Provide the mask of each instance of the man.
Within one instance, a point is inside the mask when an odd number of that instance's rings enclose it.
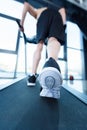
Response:
[[[52,91],[48,92],[48,91],[61,85],[62,83],[62,78],[59,67],[57,63],[59,53],[61,45],[64,45],[65,41],[65,32],[64,27],[66,23],[66,15],[64,7],[57,10],[52,8],[49,8],[45,7],[37,9],[30,5],[28,1],[26,0],[24,3],[24,5],[22,14],[21,23],[20,21],[21,26],[20,30],[23,31],[24,31],[24,27],[23,27],[27,12],[31,14],[36,20],[37,18],[37,45],[36,50],[34,53],[33,60],[32,73],[28,78],[28,80],[27,85],[34,86],[36,81],[36,77],[35,74],[37,73],[37,69],[39,62],[41,58],[41,54],[43,47],[44,44],[46,39],[47,39],[47,49],[48,59],[45,64],[42,71],[39,76],[39,81],[42,87],[42,90],[40,94],[42,96],[44,96],[58,98],[58,90],[56,96],[53,95],[56,95],[50,92]],[[45,94],[48,93],[50,94]]]

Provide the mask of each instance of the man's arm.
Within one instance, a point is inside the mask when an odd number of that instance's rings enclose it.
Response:
[[[45,7],[37,9],[35,8],[27,2],[24,2],[24,5],[22,13],[22,17],[20,23],[21,27],[20,28],[21,31],[24,31],[24,28],[23,27],[25,19],[27,12],[32,15],[35,19],[39,19],[38,18],[42,12],[46,9],[48,8],[46,7]]]
[[[21,26],[23,27],[25,19],[25,18],[28,11],[34,18],[37,18],[37,13],[34,7],[27,2],[24,2],[24,5],[22,13],[22,17],[20,23]],[[23,30],[22,29],[24,28],[21,28],[22,32]]]
[[[65,8],[60,8],[59,11],[60,15],[61,14],[64,26],[66,23],[66,12]]]

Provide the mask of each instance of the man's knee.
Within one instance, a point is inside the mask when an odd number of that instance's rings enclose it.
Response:
[[[36,50],[40,52],[42,51],[43,47],[43,42],[39,42],[37,45]]]
[[[50,37],[48,40],[48,42],[59,41],[54,37]]]

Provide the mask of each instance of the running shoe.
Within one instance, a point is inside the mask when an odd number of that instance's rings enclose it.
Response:
[[[30,76],[29,74],[27,81],[27,86],[34,86],[36,82],[36,76],[34,75]]]
[[[43,68],[42,72],[40,73],[38,79],[40,84],[42,88],[42,91],[40,92],[40,96],[45,97],[56,98],[56,99],[60,98],[60,91],[63,79],[62,81],[62,77],[61,74],[59,70],[53,67],[46,67],[48,68]]]

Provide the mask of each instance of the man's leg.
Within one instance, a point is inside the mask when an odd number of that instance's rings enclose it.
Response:
[[[50,58],[51,57],[57,61],[58,60],[58,56],[60,51],[61,45],[59,41],[58,43],[58,40],[56,38],[52,37],[48,39],[48,44],[47,48],[48,58]]]
[[[38,43],[35,51],[33,57],[32,70],[32,74],[35,74],[37,71],[37,67],[38,69],[39,62],[41,58],[41,54],[43,47],[43,42],[39,42],[41,43]]]
[[[30,74],[27,81],[27,85],[30,86],[34,86],[36,81],[36,77],[35,74],[36,74],[39,63],[39,62],[41,58],[41,54],[43,47],[43,42],[42,41],[38,43],[35,51],[33,56],[32,69],[31,76]]]
[[[51,37],[48,41],[48,45],[47,49],[48,55],[48,59],[45,64],[41,73],[39,77],[39,81],[42,88],[42,91],[40,92],[40,96],[47,97],[56,98],[56,99],[60,98],[60,90],[62,83],[62,78],[60,70],[60,68],[57,62],[58,58],[58,55],[60,50],[60,46],[61,46],[59,42],[58,42],[56,38]]]

